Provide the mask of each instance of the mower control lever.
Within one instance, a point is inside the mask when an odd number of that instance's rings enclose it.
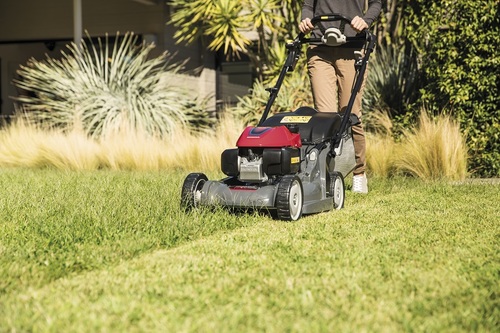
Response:
[[[360,51],[354,51],[355,61],[355,68],[359,71],[363,63],[363,53]]]

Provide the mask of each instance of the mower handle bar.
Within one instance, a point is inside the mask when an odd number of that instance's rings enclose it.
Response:
[[[352,19],[349,17],[339,14],[330,14],[326,15],[316,16],[311,19],[311,24],[314,26],[320,22],[342,21],[350,25],[351,25]],[[302,44],[305,43],[318,42],[322,42],[321,38],[305,38],[306,33],[300,32],[296,38],[295,37],[294,43],[299,42]],[[374,37],[372,33],[366,28],[360,32],[365,33],[366,38],[360,37],[347,37],[348,41],[365,39],[367,42],[371,42]]]
[[[294,40],[286,45],[286,47],[289,51],[289,53],[285,63],[286,72],[293,71],[301,51],[301,46],[305,43],[321,43],[324,41],[320,38],[305,38],[306,33],[300,32]],[[311,19],[311,22],[314,26],[320,22],[342,21],[350,25],[352,21],[352,19],[343,15],[333,13],[328,15],[316,16]],[[347,41],[366,41],[366,47],[373,49],[375,44],[375,36],[366,28],[361,31],[366,36],[346,37]],[[264,117],[260,123],[262,123],[265,119]],[[267,114],[265,114],[266,118]]]
[[[326,15],[316,16],[311,19],[311,24],[315,27],[317,23],[322,22],[343,21],[346,23],[351,24],[352,19],[349,18],[340,14],[328,14],[330,15]],[[295,40],[300,40],[300,41],[304,40],[304,38],[306,34],[302,32],[300,32],[298,36]]]
[[[287,72],[293,71],[301,51],[301,47],[303,43],[318,42],[322,40],[318,38],[310,39],[306,39],[304,33],[300,32],[298,36],[292,42],[287,44],[288,54],[285,64],[281,71],[275,86],[267,89],[270,93],[270,97],[258,125],[259,127],[265,121],[277,96],[283,81]],[[375,35],[371,33],[368,29],[364,29],[365,37],[365,55],[356,61],[356,69],[357,73],[353,88],[353,92],[357,92],[360,90],[369,56],[374,49],[376,40]],[[329,14],[311,18],[311,23],[315,25],[320,22],[337,21],[343,21],[350,25],[353,20],[340,14]],[[343,117],[339,132],[333,140],[334,144],[339,144],[341,136],[347,126],[348,119],[350,116],[350,112],[354,104],[355,94],[351,94],[347,109]],[[348,37],[347,40],[360,40],[360,37]]]

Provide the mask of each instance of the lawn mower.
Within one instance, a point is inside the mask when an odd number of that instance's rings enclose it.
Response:
[[[202,206],[219,206],[240,210],[260,210],[268,212],[278,219],[292,221],[298,220],[302,215],[343,208],[345,196],[344,177],[354,170],[355,161],[351,127],[360,121],[351,111],[356,97],[361,87],[368,60],[375,46],[375,36],[366,29],[361,37],[346,37],[338,28],[328,28],[322,38],[308,38],[302,33],[286,45],[288,52],[287,58],[274,87],[268,89],[270,96],[258,125],[246,127],[237,141],[236,148],[224,150],[221,155],[221,170],[227,177],[221,180],[209,180],[204,173],[191,173],[185,178],[181,193],[181,207],[187,211]],[[355,64],[356,76],[346,110],[340,113],[319,112],[310,107],[304,106],[290,112],[283,112],[268,116],[287,73],[293,71],[299,58],[303,43],[320,43],[330,46],[338,46],[356,39],[363,44],[363,52],[355,52],[356,56]],[[351,19],[339,14],[324,15],[311,19],[313,25],[327,21],[341,21],[341,24],[350,24]]]

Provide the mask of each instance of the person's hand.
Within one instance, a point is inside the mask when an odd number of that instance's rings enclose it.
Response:
[[[306,34],[313,30],[314,28],[314,26],[309,18],[306,18],[300,22],[299,25],[299,29],[302,33]]]
[[[351,27],[358,33],[362,31],[363,30],[368,28],[368,25],[361,17],[357,16],[353,18],[351,22]]]

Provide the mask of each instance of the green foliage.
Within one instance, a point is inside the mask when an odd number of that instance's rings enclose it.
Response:
[[[305,67],[297,68],[293,73],[288,73],[286,78],[273,105],[271,113],[275,113],[295,110],[299,107],[313,104],[310,88],[310,84]],[[251,124],[256,125],[260,119],[262,115],[269,97],[269,92],[265,89],[275,84],[271,80],[267,84],[257,80],[250,91],[250,94],[240,98],[236,106],[227,111],[240,116],[245,124]]]
[[[296,223],[276,222],[265,216],[233,214],[220,210],[201,210],[186,215],[179,210],[180,188],[184,175],[179,173],[110,172],[106,171],[69,173],[50,170],[1,170],[0,190],[0,331],[5,332],[370,332],[498,332],[498,278],[499,262],[498,243],[500,207],[497,203],[498,185],[425,183],[407,178],[372,181],[370,195],[360,197],[346,192],[346,206],[344,210],[308,216]]]
[[[269,52],[270,47],[287,37],[293,38],[297,33],[298,29],[297,24],[299,18],[302,1],[254,0],[233,1],[229,0],[172,0],[168,2],[173,8],[173,13],[169,22],[178,29],[174,35],[178,42],[184,42],[191,43],[200,38],[207,39],[209,49],[216,51],[222,50],[227,57],[239,57],[243,54],[249,57],[252,62],[257,75],[260,79],[264,79],[264,72],[273,60]],[[257,33],[255,37],[251,37],[251,32]]]
[[[191,96],[185,100],[183,105],[185,112],[184,112],[188,120],[189,126],[189,130],[194,133],[205,132],[209,132],[213,130],[216,122],[216,118],[215,115],[212,115],[207,112],[209,100],[209,97]]]
[[[394,44],[390,44],[385,46],[380,46],[372,56],[370,60],[367,79],[363,95],[363,109],[369,117],[369,113],[378,110],[388,110],[391,117],[397,119],[405,116],[411,109],[412,105],[415,101],[417,96],[418,78],[418,71],[413,52],[410,47],[408,53],[404,46],[401,47]]]
[[[499,87],[500,67],[500,55],[497,50],[500,43],[500,17],[498,1],[492,0],[471,1],[465,0],[449,0],[436,2],[416,0],[407,9],[408,20],[406,30],[406,36],[419,53],[422,78],[420,93],[420,102],[434,110],[449,109],[460,124],[467,137],[469,149],[471,153],[471,169],[479,176],[500,176],[500,126],[498,122],[500,118],[500,91]]]
[[[85,40],[80,47],[74,44],[68,46],[69,53],[63,52],[62,59],[47,58],[44,62],[32,59],[17,72],[21,78],[14,83],[27,94],[16,99],[22,103],[23,109],[32,120],[43,125],[69,130],[77,128],[94,137],[104,136],[123,127],[139,130],[150,134],[163,136],[173,132],[174,128],[180,125],[188,125],[191,121],[200,124],[199,112],[193,113],[193,104],[202,106],[184,90],[172,84],[172,76],[178,73],[179,64],[169,64],[168,53],[150,60],[149,53],[155,45],[139,44],[137,36],[129,33],[121,38],[117,35],[117,42],[112,46],[107,37],[103,42],[100,38],[97,45]],[[205,115],[206,122],[210,123],[209,115]]]
[[[406,25],[405,9],[408,5],[409,0],[386,0],[382,2],[382,6],[381,13],[377,21],[373,22],[373,31],[377,34],[378,40],[378,44],[381,46],[387,46],[392,44],[399,45],[404,44],[405,40],[404,36]]]

